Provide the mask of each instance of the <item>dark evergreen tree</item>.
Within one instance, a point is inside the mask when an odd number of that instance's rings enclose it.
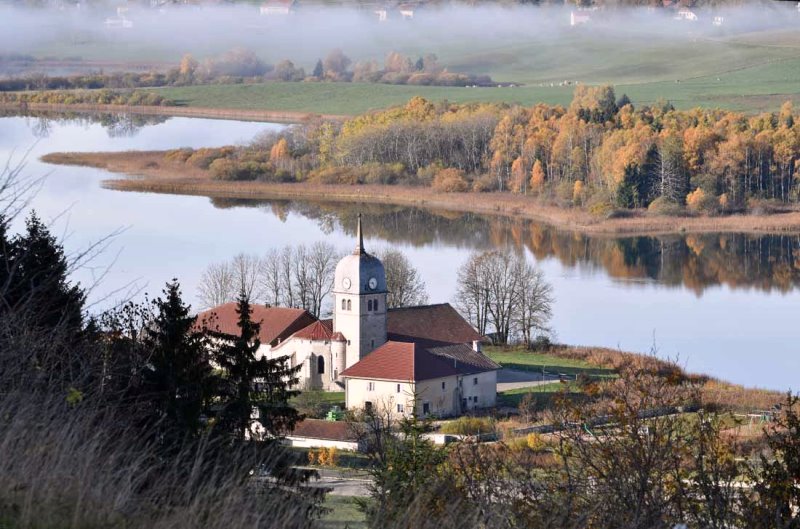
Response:
[[[23,311],[26,324],[43,331],[62,331],[76,339],[82,327],[85,295],[79,285],[73,285],[68,281],[69,267],[63,248],[36,215],[32,213],[26,222],[26,232],[14,238],[10,244],[10,251],[6,257],[10,274],[6,291],[6,303],[10,311]]]
[[[418,71],[423,71],[425,66],[424,63],[424,59],[421,57],[419,57],[416,62],[415,65],[415,69]]]
[[[318,78],[322,78],[324,73],[324,68],[321,59],[318,59],[314,68],[312,72],[312,76]]]
[[[630,99],[627,95],[628,94],[623,93],[621,97],[617,100],[616,105],[618,109],[620,109],[629,104],[633,105]]]
[[[7,308],[6,293],[8,286],[12,264],[10,252],[11,246],[8,238],[7,225],[6,219],[0,214],[0,316],[4,313]]]
[[[202,418],[210,401],[213,384],[212,372],[208,358],[208,346],[205,332],[196,327],[196,317],[190,316],[190,307],[182,301],[179,282],[175,279],[163,290],[164,298],[153,300],[154,316],[144,332],[143,348],[149,355],[149,361],[144,371],[142,390],[150,409],[149,419],[154,429],[159,435],[159,441],[168,448],[179,448],[184,441],[199,438],[204,428]]]
[[[302,417],[289,403],[289,399],[300,392],[290,389],[297,385],[300,366],[292,368],[287,365],[287,358],[270,359],[257,357],[257,352],[261,344],[258,337],[260,325],[251,319],[252,310],[247,295],[243,291],[239,297],[236,311],[239,317],[238,324],[240,331],[238,336],[217,334],[220,344],[215,352],[216,360],[223,372],[223,379],[221,383],[219,428],[234,439],[258,438],[271,439],[279,438],[292,429]],[[263,432],[257,432],[253,425],[253,414],[257,410]]]

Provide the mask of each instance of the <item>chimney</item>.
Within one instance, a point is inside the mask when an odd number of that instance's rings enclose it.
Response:
[[[481,344],[480,340],[473,340],[472,345],[473,350],[476,352],[481,352]]]

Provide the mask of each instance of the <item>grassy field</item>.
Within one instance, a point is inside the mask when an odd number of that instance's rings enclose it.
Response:
[[[529,388],[522,388],[514,389],[498,393],[498,406],[514,407],[518,407],[523,398],[527,395],[531,395],[537,409],[547,409],[552,403],[553,397],[565,391],[573,394],[581,392],[574,383],[568,383],[554,382],[554,383],[537,386]]]
[[[353,497],[339,496],[327,495],[325,505],[331,511],[324,516],[317,526],[321,529],[356,529],[367,528],[364,515],[358,508]]]
[[[543,370],[549,373],[566,374],[570,379],[582,374],[593,377],[608,377],[614,374],[613,370],[596,366],[583,361],[559,357],[531,351],[521,348],[512,348],[486,347],[485,352],[491,359],[507,368],[528,371],[542,372]]]
[[[429,87],[350,83],[270,83],[262,85],[220,85],[158,89],[159,93],[184,105],[214,108],[265,109],[351,115],[404,102],[417,94],[435,101],[469,102],[503,102],[530,105],[540,102],[551,104],[568,104],[576,82],[594,84],[607,83],[615,85],[618,95],[626,92],[635,104],[652,103],[660,99],[670,100],[678,108],[701,106],[753,112],[776,109],[787,99],[800,105],[800,32],[765,31],[718,38],[674,39],[648,38],[631,30],[602,38],[598,35],[565,34],[552,41],[516,39],[497,43],[492,46],[469,46],[462,42],[442,43],[441,60],[457,71],[488,73],[497,81],[518,82],[524,86],[496,88]],[[563,80],[574,84],[561,86]]]
[[[158,93],[180,105],[211,108],[227,108],[247,110],[263,109],[324,114],[351,115],[404,103],[414,96],[421,96],[434,101],[446,100],[459,103],[482,102],[508,103],[529,106],[539,103],[568,105],[575,86],[527,86],[484,88],[400,86],[356,83],[289,83],[271,82],[257,85],[222,85],[182,87],[157,89]],[[614,85],[618,96],[625,92],[636,105],[649,104],[661,99],[670,100],[676,108],[686,109],[698,106],[727,109],[754,113],[775,110],[788,99],[800,105],[800,59],[788,59],[725,73],[721,72],[682,81],[661,81]]]

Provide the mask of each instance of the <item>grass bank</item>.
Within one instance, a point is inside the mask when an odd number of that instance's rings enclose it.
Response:
[[[749,413],[758,410],[768,410],[786,396],[780,392],[754,388],[748,388],[703,375],[686,373],[672,363],[652,355],[630,353],[608,348],[555,345],[544,351],[533,351],[520,347],[486,347],[487,355],[504,367],[534,371],[540,371],[544,365],[547,370],[562,372],[574,376],[584,374],[591,378],[609,379],[622,369],[632,366],[666,376],[684,377],[698,386],[702,406]],[[564,390],[572,393],[581,391],[576,382],[556,383],[536,387],[515,389],[499,394],[499,400],[503,405],[516,406],[526,394],[530,394],[542,408],[552,403],[553,395]]]
[[[51,153],[41,158],[46,163],[95,167],[133,177],[108,180],[103,185],[114,190],[205,196],[216,198],[270,199],[298,199],[314,201],[389,204],[452,211],[525,218],[584,233],[615,235],[655,235],[673,233],[718,233],[722,232],[759,233],[800,233],[800,211],[760,216],[752,215],[735,215],[720,217],[688,217],[654,216],[642,211],[633,211],[626,218],[601,218],[579,209],[568,209],[545,205],[529,197],[507,193],[442,193],[426,187],[422,194],[420,188],[400,186],[362,185],[329,185],[302,183],[237,182],[213,180],[207,171],[166,160],[162,151],[111,153]]]

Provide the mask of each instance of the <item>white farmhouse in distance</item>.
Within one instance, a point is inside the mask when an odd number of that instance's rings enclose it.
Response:
[[[578,11],[572,10],[570,14],[570,26],[576,26],[586,24],[590,22],[591,18],[588,12],[584,11]]]
[[[359,214],[356,249],[340,261],[336,267],[333,290],[333,319],[318,319],[304,310],[252,305],[252,319],[261,324],[259,356],[270,358],[286,357],[291,367],[300,366],[299,387],[337,391],[346,390],[346,408],[380,408],[403,416],[415,412],[419,415],[454,416],[473,409],[492,407],[496,404],[496,372],[501,367],[481,352],[479,333],[448,303],[391,309],[387,307],[387,283],[382,262],[364,250],[361,219]],[[238,334],[236,304],[228,303],[199,314],[198,321],[227,334]]]
[[[268,0],[260,5],[260,14],[263,16],[286,16],[294,13],[295,4],[295,0]]]

